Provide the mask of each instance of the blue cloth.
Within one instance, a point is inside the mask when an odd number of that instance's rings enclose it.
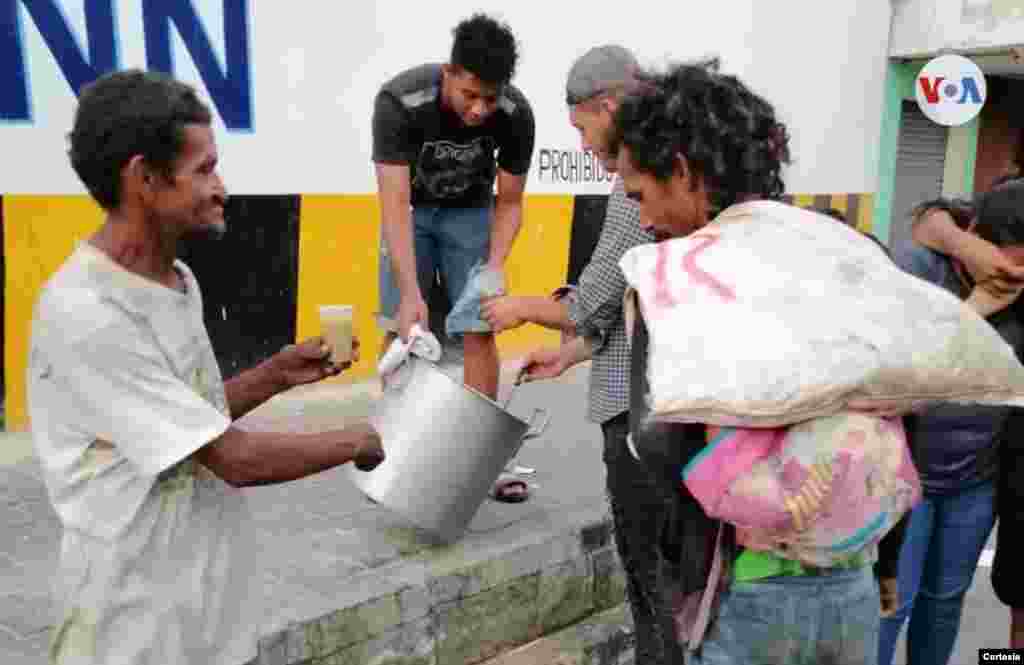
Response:
[[[428,298],[436,279],[440,277],[445,286],[449,301],[455,303],[464,293],[473,267],[488,259],[494,207],[466,208],[453,208],[434,206],[421,206],[413,209],[412,219],[418,283],[424,299]],[[380,305],[380,323],[382,327],[397,333],[397,313],[401,295],[394,274],[387,248],[382,237],[379,273]],[[476,315],[479,322],[479,307]],[[423,322],[424,327],[430,322]]]
[[[925,494],[923,500],[912,512],[900,555],[898,577],[899,607],[893,616],[882,619],[879,643],[879,665],[891,665],[897,640],[905,622],[910,618],[907,646],[907,665],[945,665],[949,660],[958,634],[965,594],[972,582],[980,555],[994,525],[995,483],[990,481],[954,494]]]
[[[815,576],[778,577],[752,582],[735,582],[722,594],[719,614],[700,650],[690,655],[689,665],[809,665],[823,663],[834,665],[874,665],[877,652],[880,604],[877,585],[869,565],[856,569],[834,569]]]

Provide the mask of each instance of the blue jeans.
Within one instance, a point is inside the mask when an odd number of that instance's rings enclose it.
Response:
[[[454,304],[465,289],[471,269],[479,262],[486,262],[489,254],[493,212],[491,207],[469,208],[448,208],[436,206],[419,206],[412,210],[413,237],[418,281],[422,296],[426,299],[439,272],[446,287],[449,301]],[[380,306],[379,325],[386,330],[396,332],[397,312],[401,296],[393,271],[387,246],[382,236],[379,271]]]
[[[696,665],[874,665],[877,652],[880,603],[877,584],[870,565],[856,569],[837,569],[816,575],[770,578],[753,582],[735,583],[723,594],[718,615],[699,651],[691,655],[688,664]]]
[[[907,665],[945,665],[951,656],[959,629],[965,594],[972,582],[980,555],[994,525],[995,483],[987,482],[955,494],[943,495],[925,494],[922,501],[912,512],[901,550],[898,568],[899,607],[894,615],[882,620],[879,644],[879,665],[891,665],[900,631],[909,616],[910,621],[907,643]]]

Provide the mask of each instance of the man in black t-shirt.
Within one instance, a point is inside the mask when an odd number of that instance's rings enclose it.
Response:
[[[429,326],[425,297],[439,272],[453,303],[463,294],[471,269],[480,264],[501,272],[521,225],[523,192],[534,146],[535,131],[533,113],[523,94],[510,83],[517,63],[517,42],[507,26],[479,13],[457,25],[449,64],[426,64],[407,70],[384,84],[376,97],[373,116],[373,155],[382,210],[382,239],[380,323],[386,329],[385,350],[398,335],[406,341],[412,325]],[[498,355],[492,331],[478,316],[473,320],[448,321],[448,332],[463,336],[465,384],[493,398],[497,395]]]

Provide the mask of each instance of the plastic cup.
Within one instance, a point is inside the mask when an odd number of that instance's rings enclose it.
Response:
[[[350,305],[324,305],[319,307],[321,327],[321,333],[331,351],[330,359],[332,363],[343,363],[352,361],[353,341],[353,320],[354,308]]]

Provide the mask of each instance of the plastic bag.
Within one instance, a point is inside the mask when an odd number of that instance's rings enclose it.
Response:
[[[446,335],[456,339],[466,332],[482,333],[491,331],[489,324],[481,318],[481,304],[484,299],[504,295],[506,291],[504,273],[490,268],[480,261],[470,271],[465,288],[453,306],[446,320]]]
[[[1024,406],[1024,369],[1011,348],[983,318],[948,291],[901,271],[875,244],[855,230],[815,213],[777,202],[761,201],[732,205],[702,230],[687,237],[635,247],[619,263],[631,288],[635,289],[650,335],[648,372],[651,414],[654,419],[747,427],[774,427],[838,413],[854,398],[868,407],[910,409],[938,402]]]

